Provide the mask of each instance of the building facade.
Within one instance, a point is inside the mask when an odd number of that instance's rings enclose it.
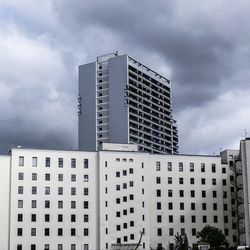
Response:
[[[172,108],[171,85],[170,81],[131,57],[127,55],[120,56],[116,53],[103,56],[97,57],[96,62],[91,63],[79,66],[79,132],[78,136],[79,144],[79,150],[90,151],[98,150],[102,143],[131,143],[139,145],[139,150],[144,152],[170,154],[178,153],[178,133],[176,123],[172,116]]]
[[[238,190],[235,186],[236,177],[235,170],[232,166],[231,159],[236,159],[238,151],[224,151],[221,156],[176,155],[151,154],[137,151],[137,145],[108,144],[104,143],[102,149],[97,152],[42,150],[17,148],[11,150],[10,156],[0,157],[0,166],[2,171],[0,186],[1,193],[0,200],[1,207],[0,230],[1,249],[16,250],[65,250],[120,249],[134,247],[142,234],[140,249],[156,249],[159,245],[168,250],[174,242],[174,236],[178,233],[187,235],[190,246],[197,241],[196,233],[208,224],[221,229],[228,239],[230,246],[237,246],[240,234],[244,232],[247,240],[247,226],[249,222],[249,216],[244,216],[244,230],[239,230]],[[243,208],[245,214],[249,213],[247,202]],[[248,196],[244,192],[244,200]],[[248,158],[250,152],[246,151]]]

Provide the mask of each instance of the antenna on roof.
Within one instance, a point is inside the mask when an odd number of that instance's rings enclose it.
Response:
[[[245,140],[247,137],[247,131],[248,130],[244,129]]]

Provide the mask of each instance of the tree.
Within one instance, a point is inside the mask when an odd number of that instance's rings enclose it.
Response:
[[[175,249],[180,250],[187,250],[188,248],[188,240],[186,234],[180,235],[178,232],[175,236]]]
[[[215,227],[209,226],[211,225],[207,225],[199,232],[198,232],[196,236],[199,240],[198,242],[205,242],[209,244],[210,244],[210,248],[214,248],[215,249],[221,247],[227,247],[228,245],[228,243],[224,235],[221,230]]]

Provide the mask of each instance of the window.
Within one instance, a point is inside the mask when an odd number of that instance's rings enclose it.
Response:
[[[71,195],[76,195],[76,188],[75,187],[71,187]]]
[[[185,228],[181,228],[181,235],[184,235],[185,233]]]
[[[120,191],[120,185],[116,185],[116,190],[119,191]]]
[[[130,207],[130,213],[134,213],[134,208],[132,207]]]
[[[76,180],[76,174],[71,174],[71,182],[75,182]]]
[[[62,209],[63,207],[63,202],[64,201],[60,200],[58,202],[58,209]]]
[[[19,156],[19,166],[24,166],[24,157],[23,156]]]
[[[18,180],[23,180],[24,178],[24,174],[21,172],[19,172],[18,175]]]
[[[134,227],[134,221],[130,221],[130,227]]]
[[[18,194],[23,194],[23,186],[18,186]]]
[[[202,210],[206,210],[206,203],[202,203]]]
[[[133,174],[133,168],[129,168],[129,174]]]
[[[47,173],[45,175],[45,181],[50,181],[50,175],[51,174]]]
[[[89,245],[88,244],[84,244],[84,249],[82,250],[89,250]]]
[[[160,171],[160,162],[156,162],[156,171]]]
[[[190,178],[190,184],[194,184],[195,182],[194,178]]]
[[[58,181],[63,181],[63,174],[58,174]]]
[[[161,223],[162,221],[162,216],[161,215],[157,215],[157,223]]]
[[[88,159],[84,159],[84,167],[86,170],[89,166],[89,162]]]
[[[129,195],[130,200],[134,200],[134,195],[132,194]]]
[[[63,168],[63,158],[59,158],[58,161],[58,166],[59,168]]]
[[[201,163],[201,172],[205,172],[205,163]]]
[[[180,215],[180,222],[183,223],[185,222],[185,216],[184,215]]]
[[[179,178],[179,184],[184,184],[184,180],[181,176],[181,178]]]
[[[37,157],[32,157],[32,167],[37,167]]]
[[[125,170],[123,170],[123,176],[127,176],[127,171]]]
[[[205,198],[206,196],[206,191],[204,190],[202,190],[202,198]]]
[[[171,202],[168,203],[168,208],[169,210],[173,210],[173,203]]]
[[[31,208],[36,208],[37,206],[37,201],[36,200],[32,200],[31,203]]]
[[[17,228],[17,236],[22,236],[22,228]]]
[[[32,194],[35,195],[37,194],[37,187],[36,186],[32,186]]]
[[[173,236],[174,234],[174,229],[173,228],[169,228],[169,236]]]
[[[172,184],[172,177],[168,177],[168,184]]]
[[[180,197],[184,197],[184,190],[179,190],[179,193]]]
[[[50,167],[50,159],[51,158],[47,157],[45,159],[45,167]]]
[[[195,190],[191,190],[190,193],[190,195],[192,198],[195,197]]]
[[[49,244],[45,244],[44,246],[44,250],[49,250]]]
[[[57,250],[63,250],[63,245],[62,244],[58,244],[58,246]]]
[[[224,216],[224,223],[228,223],[228,216]]]
[[[89,222],[89,218],[88,214],[84,214],[84,222]]]
[[[213,203],[213,210],[216,211],[217,211],[217,203]]]
[[[45,195],[49,195],[50,193],[50,187],[45,187]]]
[[[227,192],[225,191],[223,191],[223,198],[227,198]]]
[[[190,172],[194,172],[194,163],[190,163]]]
[[[181,162],[179,162],[179,172],[183,172],[183,163]]]
[[[84,192],[83,192],[85,196],[86,194],[86,197],[89,193],[89,192],[88,188],[84,188]]]
[[[76,209],[76,201],[71,201],[71,209]]]
[[[58,228],[58,236],[63,236],[63,228]]]
[[[228,210],[228,206],[229,205],[225,204],[223,206],[224,211],[227,211]]]
[[[196,236],[196,229],[194,228],[192,228],[192,236]]]
[[[172,171],[172,162],[168,162],[167,165],[168,167],[168,171]]]
[[[216,198],[217,196],[217,191],[214,190],[212,193],[213,198]]]
[[[88,206],[88,201],[84,201],[84,209],[88,209],[89,205]]]
[[[18,208],[23,208],[23,200],[18,200]]]
[[[203,215],[202,218],[203,223],[207,223],[207,216],[205,215]]]
[[[211,167],[212,169],[212,173],[216,173],[216,164],[212,164]]]
[[[127,184],[125,183],[123,183],[123,189],[127,189]]]
[[[156,177],[156,184],[160,184],[161,182],[161,178],[160,177]]]
[[[36,236],[36,228],[31,228],[31,236]]]
[[[17,246],[17,250],[22,250],[22,244],[18,244]]]
[[[71,236],[75,236],[76,234],[76,229],[75,228],[71,228]]]
[[[88,175],[84,175],[84,182],[88,182],[89,178],[88,179]]]
[[[173,223],[173,215],[169,215],[169,223]]]
[[[88,236],[89,234],[89,229],[88,228],[84,228],[84,236]]]
[[[120,158],[116,158],[116,162],[120,162]]]
[[[49,200],[45,200],[45,208],[50,208],[50,201]]]
[[[50,235],[50,231],[49,228],[45,228],[44,230],[44,234],[45,236],[49,236]]]
[[[63,214],[58,214],[58,222],[63,222]]]
[[[63,195],[63,187],[58,187],[58,195]]]
[[[129,184],[130,188],[131,187],[135,186],[132,184],[134,184],[133,181],[130,181]]]
[[[205,178],[201,178],[201,184],[204,185],[206,184],[206,182]]]
[[[226,179],[223,179],[223,184],[222,182],[223,186],[225,186],[227,185],[227,183]]]
[[[162,236],[162,229],[160,228],[157,229],[157,234],[158,236]]]
[[[71,158],[71,168],[76,168],[76,159],[75,158]]]
[[[184,210],[184,203],[180,203],[180,210]]]
[[[31,214],[31,222],[36,222],[36,214]]]
[[[44,217],[45,222],[50,222],[50,214],[45,214]]]
[[[196,222],[196,217],[197,216],[193,215],[191,217],[191,222],[194,223]]]
[[[212,179],[212,185],[216,185],[216,179]]]
[[[116,198],[116,204],[120,204],[120,198]]]
[[[161,210],[161,202],[157,202],[157,210]]]
[[[116,212],[116,217],[120,217],[121,216],[119,211]]]
[[[116,172],[116,177],[120,177],[120,172]]]
[[[172,190],[168,190],[168,197],[172,197],[173,195],[173,194]]]
[[[222,173],[225,174],[226,174],[226,168],[223,167],[222,169]]]
[[[218,216],[214,216],[214,223],[218,223]]]
[[[195,210],[195,203],[191,203],[191,210]]]
[[[31,250],[36,250],[36,245],[35,244],[31,244]]]
[[[156,195],[157,197],[161,197],[161,190],[159,189],[156,190]]]
[[[18,214],[18,222],[22,222],[23,220],[23,214]]]
[[[129,162],[133,162],[133,159],[129,159]]]

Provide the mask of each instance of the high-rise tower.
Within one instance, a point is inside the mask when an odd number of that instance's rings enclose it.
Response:
[[[133,143],[139,145],[139,150],[144,152],[170,154],[178,153],[178,133],[176,123],[172,116],[171,84],[169,80],[149,68],[131,57],[127,55],[118,55],[118,52],[98,57],[95,62],[79,66],[79,127],[78,141],[80,150],[97,150],[100,145],[104,142],[115,143]]]

